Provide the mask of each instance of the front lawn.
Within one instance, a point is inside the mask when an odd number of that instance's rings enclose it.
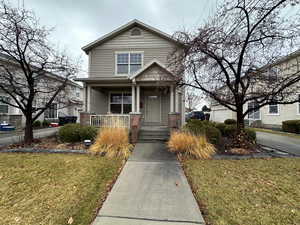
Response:
[[[300,199],[300,159],[273,159],[267,160],[261,159],[255,160],[188,160],[183,162],[186,174],[205,215],[206,221],[213,225],[293,225],[300,224],[300,209],[299,205]]]
[[[97,208],[105,197],[110,184],[116,177],[121,166],[121,160],[113,160],[94,156],[84,155],[39,154],[8,154],[2,153],[0,156],[0,224],[11,225],[64,225],[70,223],[78,225],[89,225],[96,213]]]

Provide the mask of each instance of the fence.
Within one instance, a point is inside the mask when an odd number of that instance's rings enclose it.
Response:
[[[130,116],[128,115],[91,115],[91,119],[90,124],[93,126],[100,127],[119,128],[130,128]]]

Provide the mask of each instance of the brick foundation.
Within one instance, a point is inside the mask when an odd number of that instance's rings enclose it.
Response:
[[[83,125],[90,125],[90,117],[92,114],[88,112],[81,112],[80,115],[80,124]]]
[[[170,129],[170,131],[177,130],[180,128],[180,113],[169,113],[168,118],[168,125]]]
[[[138,114],[132,114],[134,113],[130,114],[130,127],[131,135],[130,137],[131,143],[137,143],[138,139],[138,136],[141,124],[141,114],[137,113]]]

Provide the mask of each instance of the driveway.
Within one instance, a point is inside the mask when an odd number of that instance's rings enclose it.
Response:
[[[161,143],[138,143],[135,148],[134,152],[127,162],[112,190],[95,220],[93,225],[176,225],[205,224],[192,192],[180,165],[175,156],[166,150],[165,144]]]
[[[286,136],[268,133],[256,131],[257,136],[257,140],[259,144],[263,145],[280,150],[284,151],[300,156],[300,139],[290,137]]]
[[[5,145],[9,144],[18,143],[24,140],[24,132],[19,132],[17,133],[12,133],[0,134],[0,148],[1,146],[1,145]],[[56,134],[59,129],[58,127],[54,128],[48,128],[36,130],[33,131],[34,138],[42,138],[52,136]]]

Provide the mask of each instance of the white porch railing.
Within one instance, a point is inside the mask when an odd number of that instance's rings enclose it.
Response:
[[[91,120],[90,122],[91,126],[101,127],[116,128],[130,128],[130,116],[128,115],[113,115],[115,114],[110,115],[106,114],[107,115],[91,115]]]

